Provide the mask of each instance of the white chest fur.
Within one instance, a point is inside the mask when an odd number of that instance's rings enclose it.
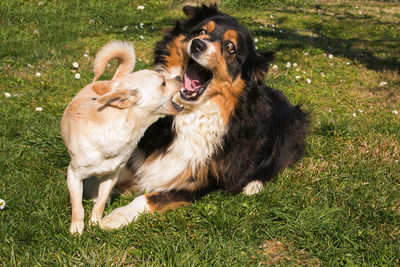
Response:
[[[174,118],[174,126],[176,133],[176,137],[166,153],[151,161],[141,165],[137,171],[136,176],[138,178],[137,189],[142,192],[147,192],[171,189],[179,189],[179,185],[173,184],[175,178],[189,167],[194,172],[201,165],[211,158],[216,148],[221,145],[222,137],[225,132],[225,126],[223,122],[220,118],[218,106],[213,103],[209,102],[202,105],[200,109],[186,113],[182,113]]]

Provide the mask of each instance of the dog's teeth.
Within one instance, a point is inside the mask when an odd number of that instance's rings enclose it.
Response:
[[[183,88],[182,87],[180,91],[183,93],[185,92],[185,89]]]
[[[191,97],[195,97],[196,96],[196,92],[195,92],[191,94]]]

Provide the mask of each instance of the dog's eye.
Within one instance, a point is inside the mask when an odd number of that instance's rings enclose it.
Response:
[[[227,48],[225,49],[229,52],[228,53],[232,55],[236,53],[236,50],[234,44],[232,42],[228,42],[225,47]]]
[[[197,36],[200,36],[205,34],[208,32],[204,29],[203,29],[199,30],[199,32],[197,34]]]

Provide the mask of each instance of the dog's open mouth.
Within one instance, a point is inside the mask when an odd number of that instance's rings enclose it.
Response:
[[[191,101],[195,101],[204,93],[206,89],[213,77],[212,72],[203,67],[192,59],[190,59],[183,78],[183,87],[180,91],[180,95],[184,100]]]

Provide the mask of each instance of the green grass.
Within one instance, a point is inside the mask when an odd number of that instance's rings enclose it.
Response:
[[[267,1],[253,1],[252,5],[223,0],[221,9],[235,17],[253,32],[259,50],[277,50],[276,60],[265,82],[283,91],[293,103],[301,103],[304,109],[312,113],[312,123],[305,156],[299,163],[283,172],[259,194],[251,197],[214,192],[191,206],[161,214],[143,216],[136,222],[118,231],[104,231],[88,226],[80,238],[69,235],[70,209],[65,177],[69,157],[59,134],[59,123],[63,110],[74,95],[93,78],[92,63],[97,50],[109,40],[122,39],[134,41],[139,60],[136,69],[151,68],[153,48],[156,41],[160,40],[164,29],[173,26],[176,19],[181,17],[181,0],[170,3],[163,1],[45,1],[4,1],[0,6],[0,197],[6,201],[7,207],[0,211],[0,265],[36,266],[75,265],[170,265],[199,266],[222,265],[242,266],[271,264],[288,265],[400,265],[400,115],[392,114],[393,110],[400,110],[400,8],[394,3],[365,1],[361,2],[275,1],[261,9],[253,6]],[[106,213],[131,201],[133,197],[116,197],[106,208]],[[77,71],[83,76],[75,80],[72,64],[75,60],[80,65]],[[297,63],[297,67],[285,68],[286,62]],[[89,210],[93,204],[85,200],[85,209]],[[137,5],[145,5],[143,12],[136,9]],[[112,77],[111,67],[105,77]],[[35,107],[42,107],[43,111],[35,112]]]

